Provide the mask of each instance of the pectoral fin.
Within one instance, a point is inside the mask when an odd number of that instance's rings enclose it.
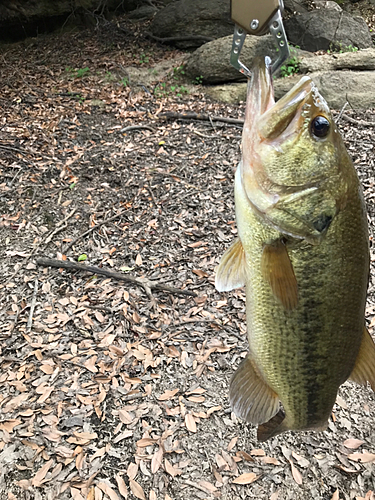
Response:
[[[361,385],[366,385],[367,381],[369,382],[373,390],[375,391],[375,345],[373,340],[371,336],[366,327],[365,326],[363,334],[359,352],[357,356],[355,365],[353,370],[350,376],[350,379]]]
[[[238,416],[249,423],[256,424],[266,422],[272,418],[277,413],[279,406],[279,400],[278,396],[267,384],[263,379],[256,366],[248,355],[242,362],[235,373],[230,386],[230,392],[229,396],[233,411]]]
[[[289,257],[285,244],[280,240],[272,244],[265,245],[262,256],[261,267],[262,274],[264,278],[270,285],[273,293],[281,302],[286,310],[292,310],[298,305],[298,287],[292,264]]]
[[[238,237],[228,249],[227,249],[222,258],[216,273],[215,284],[217,290],[221,292],[231,290],[245,285],[246,279],[246,268],[245,253],[241,242]]]

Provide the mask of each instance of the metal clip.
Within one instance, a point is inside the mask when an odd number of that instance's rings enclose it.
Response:
[[[272,72],[275,73],[290,56],[286,35],[282,20],[283,5],[282,0],[277,0],[277,8],[269,13],[272,16],[264,21],[265,17],[264,9],[258,16],[262,21],[261,23],[258,18],[251,15],[251,11],[255,15],[255,11],[249,10],[249,1],[255,2],[252,0],[247,0],[246,5],[242,2],[242,4],[236,3],[237,10],[234,10],[234,2],[239,2],[239,0],[232,0],[232,19],[236,22],[234,33],[230,61],[233,66],[243,74],[250,78],[251,72],[239,59],[247,33],[252,33],[256,35],[262,35],[268,30],[273,37],[276,45],[277,57],[272,66]],[[268,7],[272,9],[272,4]],[[244,28],[247,23],[248,27]],[[251,21],[247,22],[251,17]]]

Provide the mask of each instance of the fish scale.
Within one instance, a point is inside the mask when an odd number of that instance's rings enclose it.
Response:
[[[239,237],[224,255],[217,271],[216,286],[219,291],[226,291],[246,284],[246,307],[249,353],[234,375],[230,389],[230,398],[235,414],[249,422],[258,425],[258,439],[264,440],[287,430],[322,430],[326,428],[340,385],[350,377],[364,385],[368,380],[375,388],[375,346],[368,332],[364,330],[366,294],[369,268],[369,252],[367,220],[362,191],[357,175],[325,102],[310,79],[305,77],[275,105],[273,97],[272,80],[266,64],[258,60],[253,71],[253,79],[249,86],[243,138],[243,155],[235,177],[235,195],[236,217]],[[313,136],[315,117],[323,127],[323,137]],[[284,409],[279,411],[279,401]]]

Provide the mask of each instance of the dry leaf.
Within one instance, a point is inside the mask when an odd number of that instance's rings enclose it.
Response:
[[[159,448],[154,454],[151,461],[151,472],[154,474],[158,471],[161,465],[163,457],[163,448],[160,446]]]
[[[271,494],[273,495],[271,495],[269,500],[277,500],[279,495],[279,492],[277,491],[273,493]]]
[[[209,493],[210,492],[214,493],[213,492],[217,491],[217,489],[214,485],[207,481],[202,480],[197,484],[202,487],[206,489]]]
[[[119,410],[119,417],[121,422],[125,424],[130,424],[133,420],[133,418],[130,413],[123,409]]]
[[[255,473],[249,472],[251,473],[245,473],[239,476],[232,481],[233,483],[238,484],[250,484],[256,480],[257,479],[257,475]]]
[[[134,463],[130,463],[127,469],[127,474],[130,480],[131,479],[135,479],[136,476],[138,472],[138,464]]]
[[[135,480],[131,479],[129,480],[130,488],[135,497],[141,500],[146,500],[144,492],[141,486]]]
[[[150,490],[149,495],[149,500],[157,500],[157,496],[155,492],[153,491],[155,490]]]
[[[236,444],[238,440],[238,437],[233,437],[235,438],[232,438],[227,447],[227,450],[228,452],[232,450]]]
[[[175,467],[166,459],[165,460],[165,469],[167,473],[174,477],[181,474],[182,472],[181,470]]]
[[[358,453],[350,454],[346,457],[350,460],[362,463],[369,463],[374,461],[375,459],[375,454],[370,453],[366,452],[362,452],[364,453]]]
[[[171,390],[167,390],[161,395],[157,398],[160,401],[164,401],[172,399],[179,391],[178,387],[177,389]]]
[[[186,427],[189,431],[194,433],[198,431],[197,430],[196,423],[194,418],[191,414],[187,413],[185,417],[185,423]]]
[[[51,459],[46,462],[38,471],[32,480],[32,486],[38,487],[41,486],[42,482],[44,479],[48,471],[52,465],[53,464],[53,460]]]
[[[97,485],[110,499],[111,500],[120,500],[117,494],[116,493],[110,486],[103,482],[99,482]]]
[[[141,266],[142,264],[142,258],[140,254],[137,254],[135,261],[135,262],[137,266]]]
[[[255,456],[265,456],[265,454],[266,454],[264,450],[260,449],[254,449],[250,451],[250,455]]]
[[[298,469],[296,468],[292,462],[293,461],[290,461],[291,469],[293,478],[298,485],[301,485],[303,481],[302,476],[302,475]]]
[[[149,446],[154,444],[158,441],[156,439],[148,438],[142,438],[136,442],[137,447],[141,447],[141,448]]]
[[[339,500],[339,491],[337,488],[336,490],[331,498],[331,500]]]
[[[343,443],[344,446],[350,449],[356,449],[360,447],[360,446],[366,442],[363,441],[358,439],[350,438],[346,440]]]

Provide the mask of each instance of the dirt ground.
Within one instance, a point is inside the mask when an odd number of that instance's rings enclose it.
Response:
[[[0,58],[0,300],[2,304],[0,315],[0,499],[166,499],[325,499],[373,499],[375,464],[374,393],[348,382],[342,387],[327,431],[320,433],[285,433],[260,446],[255,437],[255,429],[237,420],[228,404],[228,384],[236,366],[247,351],[244,290],[219,295],[214,288],[214,269],[235,235],[233,177],[240,155],[240,126],[221,122],[160,119],[161,113],[190,111],[242,119],[245,106],[229,106],[210,102],[198,86],[188,86],[180,80],[181,53],[150,43],[125,23],[103,25],[97,30],[71,34],[54,34],[1,47]],[[362,181],[368,206],[371,238],[374,225],[374,127],[349,122],[343,117],[339,124]],[[177,288],[196,296],[145,288],[139,283],[126,283],[91,273],[38,266],[36,260],[41,257],[74,261]],[[152,67],[160,61],[170,62],[170,73],[158,85],[130,86],[125,67]],[[373,267],[366,315],[372,334],[375,322],[374,271]],[[345,116],[370,122],[375,120],[374,110],[360,113],[346,109]]]

